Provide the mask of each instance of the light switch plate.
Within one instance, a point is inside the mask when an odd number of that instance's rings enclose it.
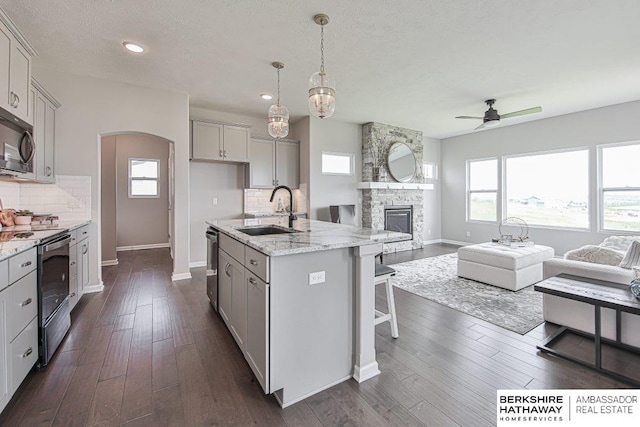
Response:
[[[325,282],[325,271],[319,271],[317,272],[309,273],[309,284],[311,285],[323,283]]]
[[[217,197],[213,197],[212,200],[212,205],[215,206],[218,204],[218,199]]]

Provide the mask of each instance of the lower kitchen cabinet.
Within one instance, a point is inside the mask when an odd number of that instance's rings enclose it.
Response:
[[[71,232],[72,239],[70,243],[69,290],[70,299],[69,299],[71,311],[75,307],[84,290],[89,284],[89,262],[90,238],[89,225],[85,225]]]
[[[219,271],[222,271],[219,275],[219,311],[223,319],[227,325],[240,348],[244,351],[247,327],[246,316],[246,287],[244,281],[244,269],[242,265],[230,255],[224,251],[220,249]]]
[[[269,383],[269,355],[268,348],[269,326],[269,285],[253,274],[247,272],[246,284],[247,294],[247,327],[246,348],[245,357],[258,380],[264,391],[268,393]]]
[[[37,288],[37,276],[35,259],[36,255],[36,248],[32,248],[0,262],[0,412],[4,408],[38,359]]]

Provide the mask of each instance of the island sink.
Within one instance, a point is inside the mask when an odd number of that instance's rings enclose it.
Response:
[[[297,230],[291,229],[287,229],[282,227],[274,226],[263,226],[261,227],[249,227],[237,228],[236,230],[249,235],[254,236],[268,235],[281,234],[286,234],[300,232]]]

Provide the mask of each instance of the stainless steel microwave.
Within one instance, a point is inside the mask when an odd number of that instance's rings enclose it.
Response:
[[[34,157],[36,152],[35,143],[32,136],[33,127],[4,109],[0,108],[0,174],[19,175],[33,172]]]

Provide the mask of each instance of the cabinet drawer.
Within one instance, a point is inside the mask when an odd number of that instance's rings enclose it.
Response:
[[[37,317],[34,318],[28,325],[9,346],[9,358],[8,362],[11,392],[13,395],[26,376],[37,361],[38,357],[38,336]]]
[[[219,242],[220,248],[226,251],[230,255],[242,264],[244,263],[244,256],[245,258],[244,249],[245,245],[231,238],[226,235],[221,233],[219,236]]]
[[[8,337],[10,341],[14,340],[17,335],[26,327],[33,317],[37,315],[38,304],[37,299],[37,272],[33,271],[10,286],[7,291],[6,304],[7,320],[6,324]]]
[[[0,291],[6,287],[8,286],[9,282],[8,261],[6,260],[2,260],[4,261],[0,261]]]
[[[30,272],[36,269],[37,259],[37,252],[36,248],[33,248],[9,258],[9,283],[13,283],[23,277]]]
[[[265,282],[269,283],[269,257],[245,245],[245,258],[244,264],[246,268],[255,274],[261,279]]]
[[[87,224],[75,230],[75,236],[77,240],[75,241],[78,243],[88,238],[89,236],[89,225]]]

